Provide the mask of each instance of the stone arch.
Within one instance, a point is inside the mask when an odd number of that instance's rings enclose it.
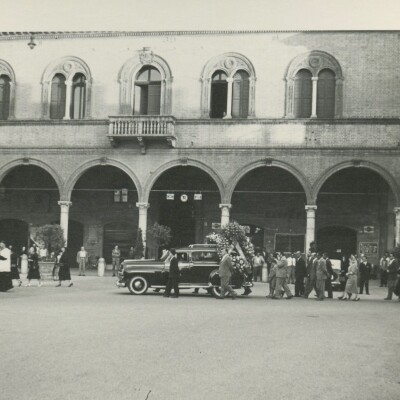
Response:
[[[10,91],[9,112],[9,119],[15,119],[15,94],[16,80],[15,73],[13,69],[9,63],[4,60],[0,59],[0,76],[2,75],[6,75],[10,80]]]
[[[368,161],[360,160],[354,160],[350,161],[346,161],[329,168],[322,173],[318,178],[314,184],[312,188],[312,194],[313,204],[316,204],[317,198],[320,191],[323,185],[331,176],[340,171],[344,169],[355,167],[370,169],[380,175],[386,182],[390,188],[396,201],[396,205],[400,205],[400,192],[399,187],[396,181],[392,175],[388,171],[377,164]]]
[[[335,117],[341,117],[343,108],[343,82],[344,78],[342,72],[341,66],[335,57],[326,52],[318,50],[315,50],[298,55],[294,58],[288,67],[286,77],[286,118],[294,118],[294,82],[296,74],[303,69],[310,71],[312,75],[312,79],[318,79],[318,75],[322,70],[327,69],[332,70],[335,75]]]
[[[133,171],[125,164],[119,161],[111,159],[101,158],[89,161],[82,164],[72,173],[66,182],[64,188],[63,195],[62,199],[66,201],[70,201],[71,197],[72,191],[79,178],[88,170],[93,167],[98,166],[113,166],[123,171],[130,177],[134,184],[138,193],[138,199],[141,199],[142,188],[139,180]]]
[[[191,166],[199,168],[210,176],[216,184],[220,193],[221,201],[224,197],[225,189],[224,184],[218,173],[204,163],[194,160],[185,158],[180,160],[174,160],[160,166],[150,177],[145,183],[143,190],[143,194],[140,201],[144,203],[148,203],[150,197],[150,193],[153,186],[160,176],[165,172],[170,169],[174,167],[181,166]]]
[[[160,115],[169,115],[172,111],[172,82],[173,78],[171,70],[167,62],[162,58],[154,53],[147,47],[145,47],[123,65],[118,75],[118,81],[120,85],[120,111],[122,115],[132,115],[135,77],[141,68],[146,65],[155,67],[161,73],[161,94]]]
[[[201,101],[201,118],[209,118],[210,101],[211,81],[213,73],[217,70],[221,70],[225,72],[229,78],[233,77],[237,71],[242,70],[246,71],[249,75],[250,84],[249,101],[249,117],[255,117],[255,87],[256,75],[254,67],[250,60],[242,54],[233,52],[229,52],[215,56],[209,60],[203,68],[201,75],[202,90]]]
[[[21,159],[14,160],[4,165],[0,169],[0,184],[5,176],[13,169],[19,166],[26,166],[33,165],[41,168],[47,172],[54,180],[57,186],[59,192],[60,198],[63,192],[63,180],[55,170],[51,166],[44,162],[36,159],[26,158],[19,158]]]
[[[259,160],[246,165],[237,171],[231,178],[228,183],[226,191],[226,196],[223,203],[231,204],[233,193],[237,185],[242,178],[249,172],[257,168],[262,167],[276,167],[281,168],[292,174],[299,182],[303,188],[306,198],[308,204],[315,204],[313,201],[312,190],[311,186],[308,180],[304,174],[299,170],[295,167],[287,163],[280,161],[276,160],[262,159],[264,160]]]
[[[82,73],[86,79],[86,90],[85,115],[85,119],[91,118],[91,102],[92,80],[92,76],[89,66],[81,59],[74,56],[66,56],[61,58],[60,58],[53,61],[48,65],[43,73],[41,82],[42,86],[42,108],[43,118],[50,118],[50,101],[51,93],[50,88],[53,77],[57,74],[62,74],[66,79],[66,83],[73,85],[72,84],[72,80],[76,73]]]

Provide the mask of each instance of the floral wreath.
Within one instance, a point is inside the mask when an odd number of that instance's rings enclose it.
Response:
[[[235,222],[228,224],[222,228],[220,232],[213,232],[206,236],[206,242],[212,244],[216,244],[219,258],[221,259],[225,248],[232,249],[231,256],[234,268],[244,271],[250,263],[251,266],[254,255],[254,247],[246,233],[246,228]],[[244,260],[237,250],[237,244],[241,249],[245,258]]]

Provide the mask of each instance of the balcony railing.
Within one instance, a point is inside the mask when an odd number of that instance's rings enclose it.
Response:
[[[146,154],[146,142],[150,140],[154,141],[159,140],[166,141],[169,147],[175,147],[176,140],[175,133],[175,118],[171,116],[109,116],[109,130],[108,137],[113,146],[117,146],[120,141],[132,140],[137,140],[140,145],[142,154]]]

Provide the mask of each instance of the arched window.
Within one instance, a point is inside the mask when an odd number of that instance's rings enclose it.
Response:
[[[201,116],[204,118],[245,118],[255,116],[255,86],[256,76],[254,68],[249,59],[238,53],[225,53],[214,57],[207,62],[203,69],[201,77],[202,87],[201,110]]]
[[[324,69],[318,74],[317,93],[317,118],[333,118],[335,115],[335,75],[333,71],[329,69]]]
[[[66,85],[65,83],[66,79],[64,75],[60,74],[56,74],[52,79],[51,88],[50,113],[50,119],[63,119],[65,115],[66,93]]]
[[[250,89],[249,80],[249,76],[247,72],[243,71],[239,71],[233,76],[232,99],[232,118],[247,118],[248,114],[249,106],[249,93]]]
[[[134,107],[133,111],[134,115],[160,115],[161,85],[161,74],[156,68],[149,66],[144,66],[138,73],[135,80],[134,101]]]
[[[44,118],[59,119],[82,119],[91,117],[91,91],[92,79],[90,70],[84,61],[76,57],[70,56],[55,60],[49,64],[43,74],[42,81],[42,106]]]
[[[312,75],[310,71],[303,69],[298,71],[295,77],[294,82],[294,114],[295,118],[310,118],[312,110]]]
[[[0,120],[6,120],[9,118],[10,110],[10,97],[11,93],[10,86],[11,79],[6,75],[1,75],[0,78]]]
[[[339,62],[331,55],[317,49],[307,53],[298,55],[290,64],[287,73],[286,79],[287,83],[286,90],[286,117],[291,118],[337,118],[342,116],[343,96],[343,77],[341,68]]]
[[[72,119],[82,119],[85,117],[86,99],[86,79],[84,75],[78,72],[73,78],[72,85],[72,91],[70,113]]]
[[[212,76],[211,89],[210,118],[222,118],[226,115],[227,107],[227,92],[228,88],[227,75],[222,71],[217,71]]]

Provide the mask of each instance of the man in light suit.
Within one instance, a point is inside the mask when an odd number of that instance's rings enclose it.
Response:
[[[79,266],[79,276],[85,276],[85,269],[87,265],[88,261],[88,253],[82,245],[80,252],[79,250],[77,253],[77,258],[76,260]]]
[[[276,276],[276,284],[275,295],[271,299],[281,299],[280,293],[284,291],[287,295],[287,299],[291,299],[293,296],[286,282],[288,273],[287,274],[288,269],[288,265],[286,257],[281,253],[278,252],[278,255],[276,261],[277,265]]]
[[[325,281],[328,277],[328,273],[326,263],[326,261],[319,252],[317,256],[318,262],[316,265],[316,282],[317,296],[318,296],[316,300],[322,301],[325,297]],[[329,278],[330,280],[330,275]]]
[[[223,252],[223,256],[220,263],[219,268],[219,273],[221,284],[221,296],[218,298],[223,300],[227,291],[232,297],[233,300],[237,297],[237,293],[233,290],[229,283],[231,277],[233,273],[233,265],[227,248],[225,248]]]

